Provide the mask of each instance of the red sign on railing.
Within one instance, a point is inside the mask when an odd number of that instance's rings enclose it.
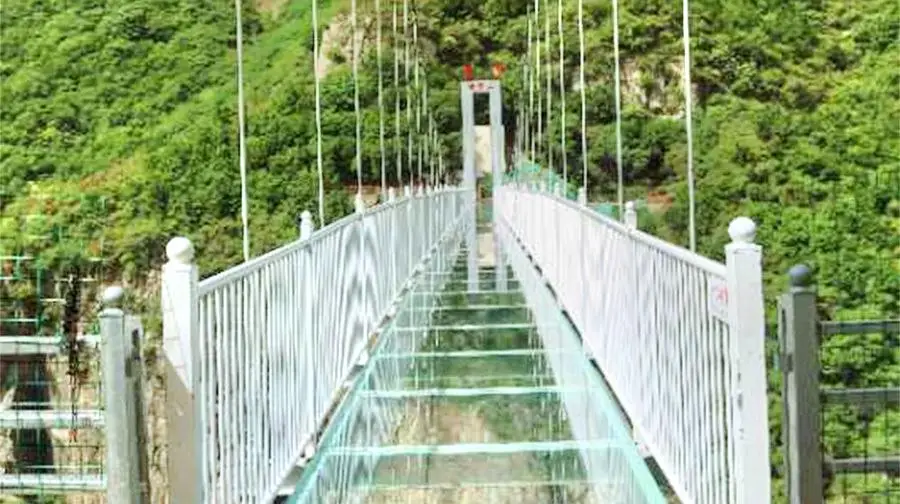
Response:
[[[708,292],[707,296],[708,302],[708,309],[710,314],[724,321],[728,322],[728,314],[729,296],[727,282],[718,278],[712,277],[708,279]]]

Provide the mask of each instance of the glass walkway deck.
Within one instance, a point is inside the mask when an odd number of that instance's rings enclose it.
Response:
[[[542,301],[531,294],[537,282],[514,278],[512,268],[508,271],[508,292],[494,291],[494,270],[481,269],[480,292],[466,293],[464,257],[441,271],[424,272],[404,301],[402,308],[382,333],[373,354],[326,431],[318,452],[308,466],[289,503],[480,503],[542,504],[547,503],[654,503],[666,501],[637,450],[598,373],[585,357],[579,340],[556,308],[535,316]]]

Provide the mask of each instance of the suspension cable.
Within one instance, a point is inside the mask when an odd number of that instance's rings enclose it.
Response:
[[[692,110],[692,94],[690,68],[689,4],[688,0],[683,0],[683,35],[684,53],[683,88],[685,104],[685,115],[687,147],[687,175],[689,203],[689,243],[691,252],[696,252],[695,204],[693,162]]]
[[[393,78],[395,105],[395,136],[394,143],[396,154],[396,167],[398,184],[402,191],[403,184],[402,169],[402,151],[400,147],[400,96],[399,73],[399,57],[400,51],[398,33],[398,24],[397,1],[393,0],[393,5],[392,28],[394,69]]]
[[[431,178],[432,180],[431,184],[434,187],[438,185],[438,180],[436,177],[436,162],[439,152],[439,138],[436,125],[433,116],[429,116],[432,139],[432,155],[430,161]]]
[[[387,201],[386,157],[384,136],[385,136],[383,93],[383,77],[382,73],[383,69],[382,54],[382,26],[381,5],[380,0],[375,0],[376,30],[376,54],[378,73],[377,78],[378,94],[377,99],[379,118],[379,132],[380,166],[382,201]]]
[[[546,134],[547,156],[548,175],[554,173],[554,169],[552,149],[552,133],[551,129],[552,121],[552,94],[553,90],[552,81],[552,65],[550,35],[550,10],[548,6],[544,11],[544,43],[546,54],[545,70],[546,76],[546,96],[547,104],[545,122],[546,120]]]
[[[236,45],[238,100],[239,144],[239,167],[241,182],[241,215],[243,232],[242,247],[243,257],[245,262],[249,260],[250,254],[248,203],[248,184],[245,127],[245,113],[243,83],[243,64],[242,39],[241,0],[235,0],[236,18]]]
[[[613,12],[614,72],[614,84],[616,124],[616,152],[617,174],[617,200],[619,212],[619,218],[624,221],[624,198],[623,175],[622,147],[621,124],[621,100],[620,77],[619,41],[618,20],[618,0],[612,0]]]
[[[530,162],[536,163],[536,152],[535,139],[533,129],[533,123],[535,107],[534,106],[534,70],[531,66],[531,61],[533,46],[533,21],[529,6],[528,13],[528,42],[527,57],[525,67],[527,71],[529,92],[528,124],[526,129],[528,136],[530,151]]]
[[[585,43],[583,21],[583,0],[578,0],[578,15],[577,15],[579,38],[579,84],[581,107],[581,133],[582,167],[582,187],[586,203],[588,195],[588,155],[586,128],[586,106],[585,83],[584,66]]]
[[[542,119],[543,121],[542,105],[543,101],[540,96],[542,84],[541,78],[540,37],[540,0],[535,0],[535,46],[535,78],[534,78],[536,90],[538,96],[537,105],[536,125],[537,131],[537,140],[536,144],[537,150],[537,157],[540,158],[542,153],[541,144],[540,142],[543,138]]]
[[[422,163],[421,138],[422,96],[420,96],[420,84],[419,80],[420,72],[420,55],[418,43],[418,8],[414,2],[412,12],[413,22],[412,26],[413,38],[414,64],[414,89],[416,92],[416,112],[415,135],[416,139],[415,143],[417,171],[418,175],[418,183],[421,187],[423,183]]]
[[[356,122],[356,153],[355,160],[357,176],[357,195],[362,195],[362,167],[361,116],[359,97],[358,66],[359,60],[359,51],[358,42],[359,34],[357,18],[357,5],[356,0],[351,0],[352,51],[352,72],[354,87],[354,107]]]
[[[561,129],[560,136],[561,159],[563,174],[563,186],[566,194],[568,191],[568,176],[566,144],[566,99],[565,76],[564,71],[565,57],[563,23],[563,13],[562,0],[557,0],[557,23],[559,42],[559,75],[560,107],[561,111],[560,120],[560,125]]]
[[[412,121],[412,109],[410,105],[411,100],[410,81],[410,58],[409,35],[409,0],[404,0],[403,5],[403,19],[404,27],[403,31],[404,41],[404,72],[405,94],[406,121],[407,139],[407,172],[409,176],[411,188],[413,184],[412,155],[412,131],[411,127]]]
[[[322,131],[321,108],[321,99],[319,65],[320,55],[317,12],[317,6],[318,0],[312,0],[313,48],[313,62],[315,97],[315,114],[316,136],[316,161],[318,181],[318,209],[320,224],[321,228],[325,226],[324,200],[324,176],[322,156]]]

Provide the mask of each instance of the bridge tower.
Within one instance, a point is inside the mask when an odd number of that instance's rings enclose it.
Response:
[[[490,139],[492,186],[492,194],[496,194],[505,170],[505,129],[503,125],[501,85],[499,80],[471,80],[471,67],[466,66],[465,79],[461,84],[463,175],[464,186],[472,191],[472,196],[476,197],[476,189],[477,177],[475,165],[475,127],[474,94],[489,94]],[[469,227],[466,239],[468,251],[467,261],[468,291],[479,290],[477,226],[477,211],[472,216],[473,221]],[[494,243],[496,286],[498,291],[506,291],[507,282],[505,262],[502,258],[499,242],[495,238]],[[494,210],[493,215],[498,215]]]

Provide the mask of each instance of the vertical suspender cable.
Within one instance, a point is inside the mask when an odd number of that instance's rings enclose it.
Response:
[[[613,12],[614,63],[614,77],[616,125],[616,153],[617,175],[617,200],[619,212],[619,218],[624,221],[624,198],[623,175],[622,147],[621,124],[621,101],[620,78],[619,40],[618,23],[618,0],[612,0]]]
[[[583,21],[583,0],[578,0],[578,13],[579,51],[579,85],[581,105],[581,134],[582,166],[582,187],[586,200],[588,197],[588,156],[586,128],[586,106],[585,83],[584,65],[585,45]]]
[[[433,117],[429,115],[430,136],[431,146],[431,155],[429,159],[431,186],[436,187],[437,183],[435,167],[435,158],[438,152],[438,137],[435,123]]]
[[[404,27],[403,31],[404,39],[404,73],[405,95],[407,141],[407,171],[410,181],[410,187],[413,183],[412,154],[412,131],[411,127],[412,121],[412,109],[410,105],[411,100],[410,85],[410,54],[408,26],[409,12],[409,4],[408,0],[404,0],[403,5],[403,19]]]
[[[560,120],[560,125],[561,129],[560,136],[561,159],[563,174],[563,186],[564,194],[568,194],[568,177],[566,143],[566,96],[564,66],[565,62],[562,0],[557,0],[557,8],[558,14],[557,19],[559,43],[559,75],[560,107],[561,111]]]
[[[696,251],[695,204],[693,161],[692,112],[692,93],[691,78],[689,16],[689,0],[683,0],[683,37],[684,53],[683,88],[685,104],[685,113],[687,148],[687,176],[689,203],[689,242],[691,252]]]
[[[546,57],[546,98],[547,102],[546,115],[546,137],[547,153],[548,175],[554,172],[554,168],[552,150],[552,133],[551,129],[552,123],[552,71],[551,73],[552,65],[550,35],[550,12],[549,7],[545,9],[544,19],[545,23],[544,33]]]
[[[384,131],[385,127],[384,122],[383,85],[383,79],[382,72],[383,68],[382,55],[382,20],[380,0],[375,0],[376,30],[376,54],[378,73],[377,77],[378,83],[378,94],[377,98],[379,118],[379,136],[380,158],[381,189],[383,202],[387,202],[386,156],[384,141]]]
[[[414,66],[414,88],[416,92],[416,123],[415,128],[416,144],[416,158],[418,178],[418,184],[423,185],[422,161],[421,142],[421,129],[422,101],[419,92],[419,81],[420,57],[418,43],[418,9],[414,3],[412,12],[413,22],[412,28],[413,36]]]
[[[320,55],[318,30],[317,7],[318,0],[312,0],[312,15],[314,52],[313,56],[315,99],[316,148],[316,159],[318,182],[318,210],[321,228],[325,226],[324,200],[324,177],[322,157],[321,93],[320,88],[320,76],[318,67]]]
[[[245,128],[245,111],[243,87],[243,69],[241,0],[235,0],[236,18],[236,44],[238,99],[239,155],[239,165],[241,184],[241,213],[243,233],[242,248],[244,261],[248,261],[250,257],[248,202],[248,187]]]
[[[394,72],[393,75],[394,94],[395,102],[395,135],[394,144],[396,152],[396,165],[398,186],[403,187],[402,166],[402,152],[400,146],[400,98],[399,75],[399,41],[397,29],[398,16],[397,15],[397,4],[396,0],[393,3],[392,33],[393,41]]]
[[[522,70],[522,91],[518,96],[516,120],[516,143],[515,147],[516,153],[514,160],[517,169],[520,165],[524,144],[524,93],[526,77],[525,74],[525,68],[523,65]]]
[[[431,123],[434,134],[434,164],[431,168],[434,173],[431,178],[438,177],[433,180],[435,185],[439,184],[444,181],[440,179],[441,174],[437,166],[433,166],[439,164],[437,160],[441,158],[441,139],[439,134],[438,136],[437,123],[432,116]]]
[[[358,66],[359,54],[358,39],[359,35],[357,19],[357,11],[356,0],[351,0],[352,49],[352,71],[354,86],[354,107],[356,122],[356,153],[355,160],[357,176],[357,195],[360,196],[362,192],[362,178],[361,125],[361,116],[359,100]]]
[[[426,186],[429,187],[433,187],[433,169],[431,169],[431,140],[430,117],[426,114],[424,130],[421,142],[423,146],[422,152],[425,160],[424,163],[428,165],[429,169]]]
[[[534,25],[535,23],[535,77],[534,79],[538,97],[537,102],[537,114],[536,118],[537,136],[536,144],[537,150],[537,156],[540,157],[542,152],[541,144],[540,143],[543,139],[542,122],[543,118],[542,107],[543,99],[540,97],[542,84],[541,80],[540,41],[540,0],[535,0],[535,10],[534,14],[535,18]]]
[[[533,21],[529,8],[528,19],[528,50],[527,61],[525,66],[528,71],[529,103],[528,114],[528,124],[526,130],[528,133],[529,139],[530,157],[529,162],[536,163],[535,142],[534,132],[532,131],[534,114],[534,71],[531,67],[531,59],[533,47]]]

